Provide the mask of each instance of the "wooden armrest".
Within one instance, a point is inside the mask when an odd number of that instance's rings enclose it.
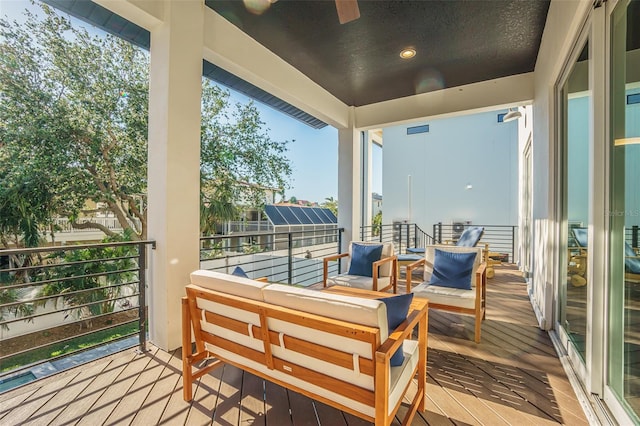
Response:
[[[426,258],[422,258],[406,266],[406,292],[409,293],[411,292],[411,288],[412,284],[411,279],[413,270],[421,266],[424,266],[426,262]]]
[[[329,256],[323,258],[323,287],[327,287],[328,269],[328,263],[331,261],[335,261],[341,258],[350,256],[349,255],[349,253],[340,253],[342,254],[338,254]]]
[[[405,339],[411,337],[413,329],[418,325],[421,318],[426,316],[427,312],[427,305],[426,301],[420,308],[410,311],[405,321],[404,321],[394,330],[389,330],[389,335],[386,341],[380,346],[376,352],[376,361],[381,362],[384,360],[387,362],[400,346]],[[424,333],[419,333],[420,335]]]
[[[396,293],[397,285],[396,280],[397,260],[397,256],[393,255],[392,256],[386,257],[372,263],[372,288],[374,292],[379,290],[377,285],[379,274],[379,267],[386,263],[391,262],[391,274],[389,275],[391,278],[391,285],[393,288],[393,292]]]
[[[397,256],[393,255],[395,256],[392,256],[386,257],[372,263],[372,267],[375,269],[378,268],[384,264],[384,263],[391,262],[395,259],[397,259]]]
[[[338,260],[339,258],[348,257],[349,255],[349,253],[340,253],[342,254],[338,254],[329,256],[323,258],[323,262],[326,262]]]

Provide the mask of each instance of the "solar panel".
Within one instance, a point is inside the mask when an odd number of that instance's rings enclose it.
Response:
[[[291,225],[304,225],[337,224],[337,219],[329,209],[295,206],[277,205],[265,205],[265,213],[269,220],[274,226]]]
[[[322,209],[327,216],[330,220],[330,223],[336,223],[338,222],[337,218],[333,212],[329,209],[325,208]]]
[[[270,205],[266,205],[265,208],[265,214],[266,214],[268,218],[274,226],[284,225],[288,224],[285,218],[279,213],[276,207],[277,206]]]
[[[316,213],[314,208],[308,208],[304,211],[306,214],[311,220],[313,224],[322,224],[324,223],[322,219]]]
[[[301,223],[299,219],[293,213],[288,206],[275,206],[278,211],[285,219],[289,225],[300,225]]]
[[[312,224],[314,223],[310,218],[305,212],[307,208],[294,207],[290,207],[290,209],[295,216],[299,219],[301,223],[306,224]]]

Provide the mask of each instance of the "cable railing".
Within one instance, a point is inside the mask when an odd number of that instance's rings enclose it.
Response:
[[[425,232],[415,223],[411,223],[397,222],[398,223],[367,226],[361,227],[360,238],[363,241],[393,242],[396,253],[399,254],[406,253],[408,248],[419,248],[434,243],[434,238]]]
[[[108,243],[0,250],[0,375],[44,361],[51,361],[106,344],[122,340],[138,335],[137,344],[140,351],[146,351],[147,317],[146,291],[147,285],[147,263],[148,249],[155,246],[154,241],[133,241]]]
[[[517,226],[513,225],[484,225],[460,223],[450,224],[437,223],[433,225],[433,233],[435,240],[440,243],[451,242],[455,242],[466,228],[479,226],[484,228],[484,232],[479,242],[478,246],[488,245],[490,256],[505,262],[510,263],[514,262],[517,244]]]
[[[200,265],[202,269],[215,270],[231,274],[236,267],[240,267],[251,278],[267,277],[268,281],[300,286],[307,286],[321,282],[323,278],[323,258],[340,252],[344,228],[335,228],[306,230],[283,232],[260,232],[202,237],[200,243]],[[337,273],[340,267],[339,263],[333,262],[329,269],[331,273]]]

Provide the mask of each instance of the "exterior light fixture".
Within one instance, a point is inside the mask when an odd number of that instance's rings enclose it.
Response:
[[[416,54],[416,50],[412,48],[406,48],[401,51],[399,55],[402,59],[408,59],[413,58]]]
[[[509,108],[509,110],[507,114],[503,117],[503,122],[506,122],[521,118],[522,117],[522,113],[518,110],[518,108],[513,109]]]

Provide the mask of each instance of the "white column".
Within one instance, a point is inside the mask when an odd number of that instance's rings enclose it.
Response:
[[[157,242],[157,247],[152,257],[149,291],[150,295],[150,340],[165,351],[175,349],[181,345],[181,316],[180,299],[184,294],[184,287],[189,281],[189,273],[199,268],[199,179],[202,70],[203,3],[199,1],[172,2],[166,1],[164,23],[151,31],[151,48],[149,114],[148,236]]]
[[[352,108],[349,128],[338,130],[338,226],[345,229],[343,236],[342,252],[346,251],[351,240],[360,240],[360,234],[362,203],[362,179],[361,141],[360,132],[353,126],[353,108]]]
[[[372,165],[373,135],[373,131],[366,131],[365,133],[364,142],[362,146],[362,160],[363,168],[361,172],[362,174],[362,181],[363,187],[361,196],[363,205],[362,206],[362,221],[364,226],[371,226],[372,220]]]

